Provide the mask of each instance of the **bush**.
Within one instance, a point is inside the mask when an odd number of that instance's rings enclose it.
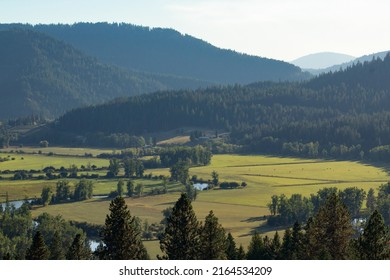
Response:
[[[223,189],[231,189],[236,188],[240,186],[240,184],[236,182],[223,182],[221,183],[220,184],[220,188]]]

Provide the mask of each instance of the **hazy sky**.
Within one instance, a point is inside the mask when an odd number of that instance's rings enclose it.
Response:
[[[195,0],[32,0],[0,0],[0,22],[5,23],[18,22],[35,24],[40,23],[109,22],[123,22],[152,27],[169,27],[205,40],[217,46],[255,55],[289,61],[304,55],[324,51],[339,52],[357,56],[386,50],[390,50],[390,0],[384,0]]]

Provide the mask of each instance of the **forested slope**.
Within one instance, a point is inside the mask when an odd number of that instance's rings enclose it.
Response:
[[[238,53],[234,51],[218,48],[206,42],[186,34],[184,35],[171,29],[141,27],[129,24],[89,23],[78,23],[71,25],[24,25],[20,24],[0,25],[0,29],[20,28],[31,29],[48,34],[48,35],[68,43],[103,62],[123,67],[127,69],[165,75],[170,75],[192,79],[192,85],[195,80],[207,81],[218,84],[230,84],[239,83],[244,84],[259,81],[271,81],[301,80],[309,77],[309,73],[303,73],[300,68],[286,62]],[[179,88],[173,82],[172,88]],[[200,86],[205,83],[198,81]]]
[[[112,66],[105,65],[75,49],[71,46],[40,33],[26,30],[14,30],[10,31],[0,31],[0,119],[33,114],[43,115],[47,117],[57,116],[72,108],[99,103],[118,97],[135,95],[168,88],[165,84],[159,81],[152,76],[125,70]]]
[[[243,145],[247,151],[279,153],[317,157],[322,156],[361,158],[369,155],[376,156],[389,149],[390,140],[390,89],[387,84],[390,73],[390,58],[388,55],[383,62],[377,61],[355,66],[343,72],[320,77],[307,83],[261,83],[243,86],[215,87],[203,90],[191,91],[170,91],[118,100],[107,104],[77,109],[61,117],[56,124],[52,126],[51,131],[81,135],[92,133],[110,134],[115,133],[127,133],[133,135],[141,135],[148,132],[168,130],[188,126],[227,130],[231,132],[230,142]],[[367,73],[372,73],[366,79]]]

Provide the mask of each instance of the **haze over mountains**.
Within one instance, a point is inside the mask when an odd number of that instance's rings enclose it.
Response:
[[[322,69],[347,62],[355,59],[355,57],[345,54],[330,52],[322,52],[320,53],[310,54],[291,61],[291,63],[303,69]]]
[[[19,24],[5,25],[0,25],[0,29],[20,28],[31,29],[44,33],[70,44],[87,54],[96,57],[103,62],[124,67],[132,70],[194,78],[221,84],[244,83],[271,80],[277,81],[282,80],[300,80],[309,76],[295,66],[281,61],[242,54],[229,50],[217,48],[206,42],[188,35],[183,35],[172,29],[151,28],[125,24],[91,23],[79,23],[72,25],[23,25]]]
[[[168,88],[166,85],[155,79],[150,75],[127,71],[113,66],[109,66],[99,62],[95,59],[85,55],[71,46],[40,33],[26,30],[0,31],[0,118],[7,118],[33,114],[49,117],[57,116],[64,113],[68,110],[76,107],[99,103],[118,97],[140,94]]]
[[[356,58],[352,56],[343,54],[327,52],[313,54],[301,57],[291,62],[304,70],[309,72],[314,75],[317,75],[323,73],[334,72],[344,70],[348,67],[360,63],[369,62],[374,59],[378,58],[383,60],[389,51],[384,51],[382,52],[375,53],[368,55],[366,55]]]
[[[126,97],[164,90],[193,89],[215,85],[237,84],[246,84],[264,81],[301,81],[309,78],[310,74],[293,65],[281,61],[246,55],[229,50],[220,49],[203,41],[170,29],[150,28],[125,24],[91,23],[81,23],[72,25],[46,25],[0,24],[0,119],[4,119],[35,114],[50,118],[57,117],[69,110],[78,107],[97,104],[120,97]],[[323,61],[326,56],[345,60],[348,56],[326,53],[305,57],[306,61]],[[366,56],[359,60],[370,60],[373,56]],[[385,52],[379,55],[384,57]]]
[[[152,29],[126,24],[90,23],[81,23],[73,25],[42,25],[4,24],[0,25],[1,62],[0,95],[0,118],[14,117],[33,113],[55,118],[70,109],[85,105],[91,105],[119,97],[130,96],[160,90],[185,88],[190,89],[219,84],[245,84],[258,81],[289,81],[307,79],[310,75],[294,65],[280,61],[247,55],[228,50],[220,49],[188,35],[183,35],[171,29]]]

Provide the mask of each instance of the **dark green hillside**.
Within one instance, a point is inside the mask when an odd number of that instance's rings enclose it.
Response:
[[[375,58],[369,62],[359,62],[352,66],[350,66],[344,70],[337,72],[323,74],[309,82],[309,86],[313,88],[320,88],[329,85],[335,85],[339,86],[344,85],[353,88],[358,89],[359,87],[368,88],[376,90],[386,90],[390,89],[390,63],[389,54],[383,58],[385,59]]]
[[[230,141],[244,146],[247,151],[277,153],[315,157],[374,158],[382,158],[390,151],[390,124],[390,90],[387,86],[388,81],[382,78],[390,73],[390,57],[388,56],[383,62],[373,61],[362,66],[358,65],[344,72],[331,76],[335,82],[329,82],[326,86],[314,88],[314,84],[321,81],[322,77],[306,83],[261,83],[244,86],[216,87],[203,90],[163,92],[119,100],[103,105],[77,109],[62,116],[50,130],[53,135],[60,133],[68,135],[88,137],[92,135],[109,135],[121,133],[132,135],[142,135],[146,133],[188,127],[202,127],[212,129],[223,129],[231,132]],[[366,88],[362,86],[357,87],[348,77],[348,71],[370,71],[366,69],[371,69],[371,81],[377,81],[376,86],[368,84]],[[337,83],[340,79],[338,75],[346,77],[341,84]],[[64,141],[63,136],[55,141]]]
[[[31,31],[23,30],[14,30],[12,31],[0,31],[0,119],[35,114],[43,115],[47,117],[57,116],[72,108],[99,103],[118,97],[135,95],[167,88],[168,87],[151,76],[133,72],[133,73],[100,63],[96,60],[87,56],[70,46],[45,35]]]
[[[183,35],[171,29],[154,28],[154,29],[126,24],[90,23],[80,23],[72,25],[38,25],[34,26],[22,25],[1,25],[0,30],[17,26],[21,28],[30,28],[42,32],[71,44],[78,49],[96,57],[106,63],[113,64],[133,70],[191,78],[221,84],[247,83],[270,80],[274,81],[301,80],[309,77],[309,74],[303,72],[297,67],[281,61],[246,55],[232,51],[217,48],[208,43],[188,35]]]

